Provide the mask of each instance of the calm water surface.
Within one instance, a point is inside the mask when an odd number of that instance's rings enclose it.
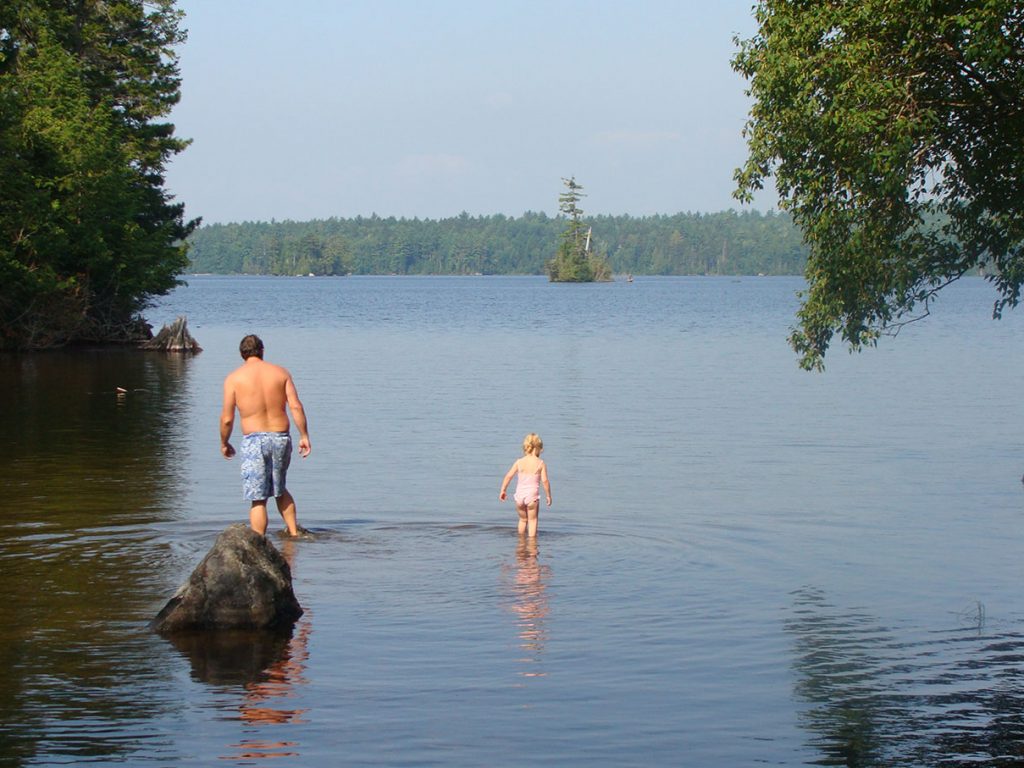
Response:
[[[991,288],[981,280],[965,280],[945,293],[932,316],[861,356],[834,351],[824,376],[801,372],[785,342],[801,281],[782,278],[655,278],[603,285],[557,286],[538,278],[193,278],[149,314],[156,327],[184,313],[205,352],[191,360],[119,350],[0,357],[0,391],[8,428],[0,474],[8,508],[0,523],[0,764],[507,766],[1017,765],[1024,761],[1023,441],[1020,434],[1023,322],[1019,312],[993,323]],[[288,480],[312,539],[290,542],[270,535],[290,560],[304,615],[289,638],[226,636],[215,642],[167,642],[144,629],[228,524],[246,519],[236,463],[223,461],[216,446],[221,380],[238,363],[237,342],[248,331],[262,335],[269,359],[291,368],[310,418],[314,454],[294,464]],[[535,546],[518,540],[513,507],[497,501],[498,484],[528,430],[543,435],[554,494]]]

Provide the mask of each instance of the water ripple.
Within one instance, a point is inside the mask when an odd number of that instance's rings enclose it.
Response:
[[[992,766],[1021,759],[1024,730],[1024,633],[987,625],[981,606],[960,616],[961,627],[939,631],[915,631],[913,627],[881,624],[868,613],[832,606],[821,591],[808,588],[795,593],[792,615],[785,623],[794,645],[795,692],[808,704],[802,717],[812,737],[809,742],[822,754],[816,764],[881,765],[976,765],[979,759]]]

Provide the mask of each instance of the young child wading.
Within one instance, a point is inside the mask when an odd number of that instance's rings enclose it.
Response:
[[[533,537],[537,535],[538,523],[540,487],[544,488],[548,507],[552,504],[551,491],[545,462],[539,458],[543,448],[543,442],[537,434],[531,433],[524,438],[523,445],[524,456],[513,463],[502,482],[499,497],[503,502],[506,498],[506,491],[513,477],[518,478],[514,499],[519,518],[518,525],[518,532]]]

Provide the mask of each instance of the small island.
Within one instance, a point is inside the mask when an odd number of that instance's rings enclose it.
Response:
[[[583,212],[578,205],[583,187],[577,184],[574,177],[562,180],[566,186],[566,192],[559,196],[559,208],[561,213],[567,217],[567,225],[565,231],[561,234],[556,256],[545,265],[551,282],[607,282],[612,280],[612,270],[607,258],[593,249],[592,228],[585,225],[583,218]]]

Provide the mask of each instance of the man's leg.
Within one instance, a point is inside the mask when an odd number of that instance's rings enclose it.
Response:
[[[251,502],[250,517],[250,524],[252,529],[260,535],[265,535],[268,524],[268,519],[266,505],[266,499],[261,500],[255,500]]]
[[[290,536],[294,536],[298,535],[297,517],[295,503],[293,498],[289,491],[285,490],[281,495],[276,497],[277,508],[283,520]],[[264,525],[266,525],[266,513],[264,508]]]

